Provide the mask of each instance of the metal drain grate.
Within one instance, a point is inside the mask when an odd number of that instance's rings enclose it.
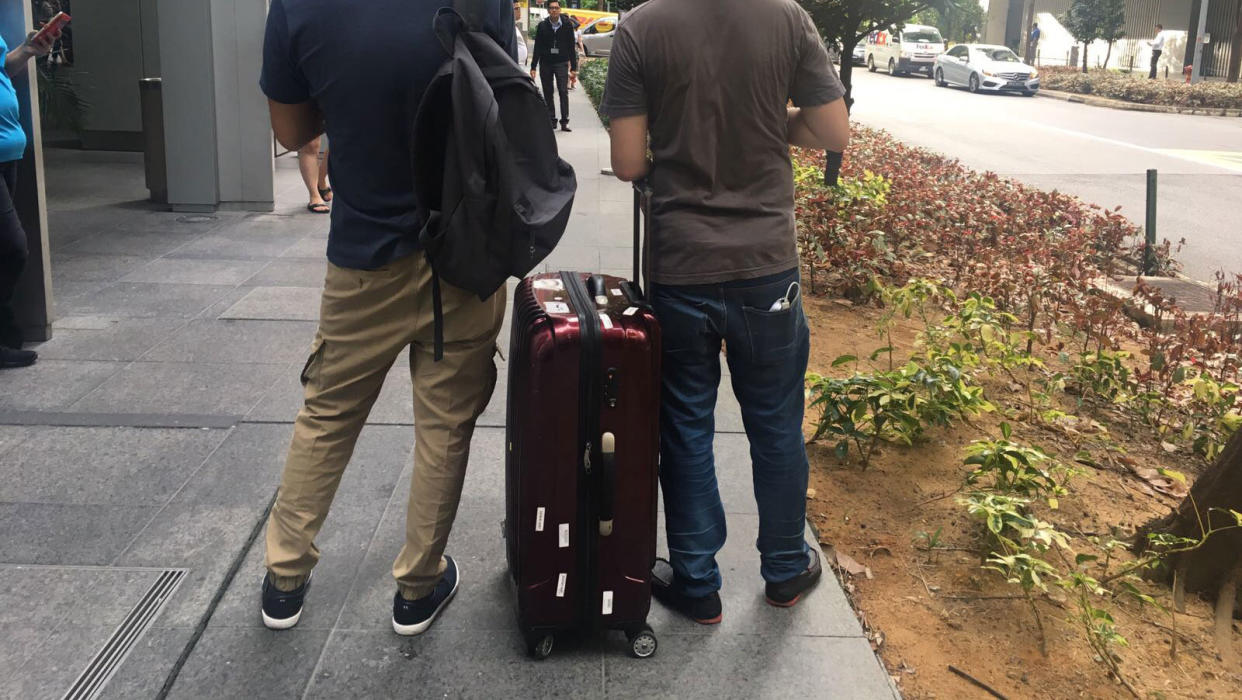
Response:
[[[168,569],[163,571],[114,632],[106,643],[63,696],[61,700],[86,700],[96,697],[119,668],[187,574],[187,569]]]

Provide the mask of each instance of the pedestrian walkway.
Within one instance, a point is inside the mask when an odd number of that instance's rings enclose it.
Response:
[[[459,561],[463,580],[458,597],[431,630],[418,638],[402,639],[391,633],[392,561],[401,545],[414,439],[409,379],[399,359],[363,433],[319,542],[323,554],[299,627],[279,634],[262,628],[258,612],[264,514],[271,501],[300,401],[298,373],[314,333],[328,219],[308,214],[294,160],[278,161],[278,210],[272,214],[221,213],[211,218],[159,213],[143,203],[141,158],[115,154],[48,151],[47,175],[58,320],[35,368],[0,373],[0,698],[62,697],[72,686],[110,698],[177,697],[465,697],[892,698],[892,689],[832,574],[795,609],[782,611],[764,604],[754,541],[757,519],[739,413],[725,382],[718,419],[720,481],[732,535],[722,554],[724,623],[708,628],[672,617],[656,604],[650,619],[661,645],[652,660],[629,659],[623,636],[559,642],[550,660],[528,661],[516,624],[502,540],[504,376],[475,436],[469,475],[449,550]],[[630,274],[630,188],[600,172],[608,157],[607,137],[581,91],[572,94],[573,134],[558,134],[563,156],[575,165],[580,185],[569,232],[546,266]]]

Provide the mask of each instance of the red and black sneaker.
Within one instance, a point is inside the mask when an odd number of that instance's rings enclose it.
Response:
[[[719,593],[714,591],[706,596],[697,597],[685,595],[677,590],[674,585],[675,575],[671,565],[666,559],[657,559],[652,571],[652,593],[654,598],[666,606],[700,624],[709,625],[719,624],[722,619],[722,607]]]
[[[809,548],[810,562],[807,569],[787,581],[772,583],[767,583],[765,589],[766,599],[769,604],[779,607],[792,607],[798,603],[803,594],[815,586],[820,580],[822,573],[822,568],[819,555],[816,549]]]

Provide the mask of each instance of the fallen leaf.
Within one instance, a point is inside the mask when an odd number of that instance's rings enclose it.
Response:
[[[805,496],[809,499],[814,499],[816,496],[816,489],[812,488],[808,488]]]
[[[1178,446],[1172,443],[1163,440],[1160,444],[1163,450],[1168,453],[1175,453],[1179,450]]]
[[[839,551],[835,551],[835,559],[837,568],[844,571],[852,576],[867,575],[868,578],[872,578],[869,568],[861,564],[851,557]]]

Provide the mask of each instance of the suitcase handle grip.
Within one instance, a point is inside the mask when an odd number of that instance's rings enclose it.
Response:
[[[608,432],[603,434],[601,442],[602,462],[602,475],[603,481],[600,492],[599,531],[601,536],[608,536],[612,535],[615,506],[616,467],[615,450],[615,437],[613,433]]]

